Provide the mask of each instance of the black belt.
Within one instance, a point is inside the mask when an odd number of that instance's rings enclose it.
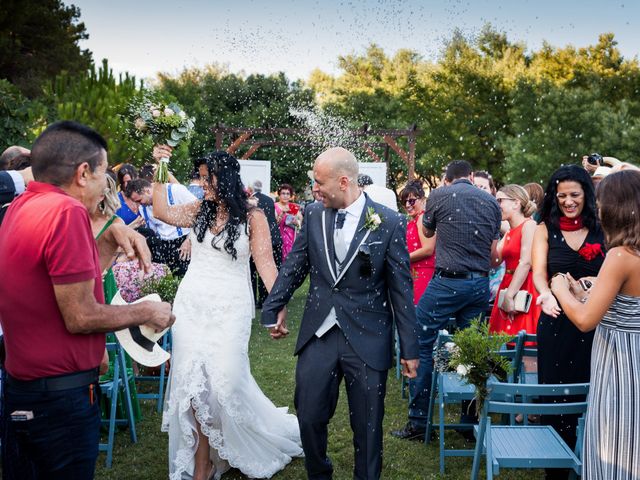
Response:
[[[9,388],[26,392],[37,392],[58,391],[67,390],[92,384],[98,382],[98,368],[61,376],[40,378],[32,380],[21,380],[14,378],[6,373],[6,384]]]
[[[442,269],[436,269],[435,274],[441,277],[455,279],[465,279],[484,278],[489,276],[488,272],[482,271],[455,272]]]

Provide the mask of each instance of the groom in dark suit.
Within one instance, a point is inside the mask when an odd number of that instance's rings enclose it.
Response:
[[[314,192],[322,196],[322,202],[307,206],[302,227],[271,291],[263,306],[261,323],[270,328],[272,337],[279,338],[287,334],[284,307],[309,273],[310,286],[295,352],[298,356],[295,399],[308,477],[312,479],[331,479],[333,468],[327,453],[327,426],[336,408],[340,381],[345,378],[355,450],[354,479],[379,479],[382,467],[382,425],[387,374],[392,362],[394,317],[399,333],[403,374],[411,379],[416,376],[419,355],[405,227],[402,217],[388,208],[373,202],[359,190],[357,183],[358,165],[354,155],[342,148],[332,148],[321,154],[314,164]]]

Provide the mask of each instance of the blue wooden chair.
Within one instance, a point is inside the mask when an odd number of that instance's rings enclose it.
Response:
[[[493,425],[489,414],[494,413],[509,414],[522,413],[526,415],[531,413],[549,415],[576,414],[584,414],[588,402],[558,403],[550,403],[550,398],[571,395],[587,395],[590,384],[527,385],[518,383],[502,383],[489,380],[489,398],[485,401],[480,422],[475,429],[477,439],[471,475],[471,480],[477,480],[479,471],[481,458],[483,451],[486,457],[486,478],[491,479],[500,473],[500,468],[572,468],[572,476],[581,474],[582,466],[580,458],[583,429],[579,421],[577,447],[574,452],[551,426],[531,425]],[[538,403],[516,402],[516,398],[534,398],[538,398]]]
[[[131,441],[137,443],[137,436],[133,408],[129,388],[129,384],[126,380],[126,363],[124,353],[118,341],[106,343],[106,347],[108,351],[114,352],[113,371],[113,376],[111,380],[100,384],[101,393],[102,397],[107,399],[109,404],[109,412],[107,418],[102,420],[103,424],[108,426],[107,443],[99,443],[99,451],[106,451],[106,467],[111,469],[112,463],[114,442],[116,425],[127,424],[129,429]],[[117,419],[117,407],[119,394],[124,403],[127,419]]]
[[[436,398],[438,402],[438,420],[440,472],[445,473],[445,458],[453,456],[471,457],[475,454],[473,449],[446,449],[445,444],[445,431],[451,429],[462,431],[466,430],[471,431],[476,424],[470,423],[446,423],[445,416],[446,405],[455,404],[461,404],[465,401],[471,402],[475,397],[475,387],[467,383],[455,372],[441,372],[434,366],[427,418],[427,423],[425,435],[425,443],[429,443],[434,426],[432,417]],[[510,358],[513,371],[517,375],[518,370],[517,366],[521,364],[524,332],[520,332],[514,339],[515,348],[509,349],[503,347],[499,353],[505,357]],[[436,351],[443,353],[445,343],[452,341],[452,336],[440,331],[434,347]],[[512,372],[510,379],[516,378]]]
[[[525,341],[522,353],[523,361],[527,358],[533,358],[537,359],[538,351],[537,346],[537,335],[533,334],[526,334],[525,332],[523,341]],[[537,371],[533,372],[527,372],[524,368],[524,363],[521,367],[520,382],[527,384],[538,384],[538,376]],[[535,343],[536,345],[526,345],[529,343]]]
[[[166,384],[167,380],[167,365],[166,362],[161,365],[159,374],[158,376],[146,375],[139,375],[135,377],[138,382],[158,382],[158,388],[156,392],[148,393],[141,393],[138,390],[137,398],[142,400],[147,399],[156,400],[156,410],[159,414],[162,411]],[[169,353],[171,350],[171,329],[169,329],[162,338],[162,348]]]

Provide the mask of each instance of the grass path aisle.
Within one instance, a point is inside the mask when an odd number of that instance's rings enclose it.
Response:
[[[439,476],[437,440],[426,446],[422,443],[400,441],[390,436],[389,431],[401,427],[406,420],[406,401],[400,398],[400,383],[395,378],[395,370],[390,370],[386,401],[383,478],[397,480],[440,479],[468,479],[471,465],[471,459],[447,458],[447,475]],[[266,330],[254,322],[250,346],[251,369],[256,380],[266,394],[278,406],[288,406],[293,410],[295,359],[292,354],[303,309],[307,289],[304,285],[295,295],[289,306],[289,326],[292,334],[287,338],[277,342],[270,339]],[[99,456],[96,479],[127,480],[131,479],[154,480],[167,478],[167,434],[160,432],[161,415],[156,413],[150,400],[142,403],[143,419],[138,424],[138,444],[132,445],[125,430],[118,431],[115,442],[113,467],[109,470],[104,468],[104,453]],[[346,480],[352,478],[353,454],[351,431],[349,426],[346,393],[342,386],[337,412],[329,428],[329,453],[334,465],[334,480]],[[292,463],[272,478],[279,480],[301,480],[306,478],[302,459],[294,459]],[[504,470],[498,478],[503,479],[542,479],[541,472]],[[222,480],[238,480],[247,478],[235,469],[224,476]],[[447,437],[460,446],[463,445],[454,432]]]

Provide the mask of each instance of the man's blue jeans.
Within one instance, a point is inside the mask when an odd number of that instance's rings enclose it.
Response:
[[[450,319],[454,318],[458,328],[464,328],[468,327],[472,319],[485,314],[489,300],[489,279],[485,277],[470,279],[453,279],[445,278],[435,275],[429,283],[417,306],[418,336],[420,351],[420,361],[417,377],[409,382],[410,399],[409,404],[409,420],[415,428],[422,429],[426,427],[433,368],[433,349],[439,330],[446,328]],[[470,418],[462,418],[464,422],[469,422]]]
[[[3,461],[16,466],[15,473],[4,472],[3,479],[63,479],[88,480],[93,479],[98,451],[100,427],[99,391],[96,384],[92,396],[89,385],[61,391],[37,392],[26,392],[14,389],[5,382],[4,389],[3,422],[6,428],[2,444]],[[11,421],[10,414],[18,409],[33,412],[35,418],[25,421]]]

